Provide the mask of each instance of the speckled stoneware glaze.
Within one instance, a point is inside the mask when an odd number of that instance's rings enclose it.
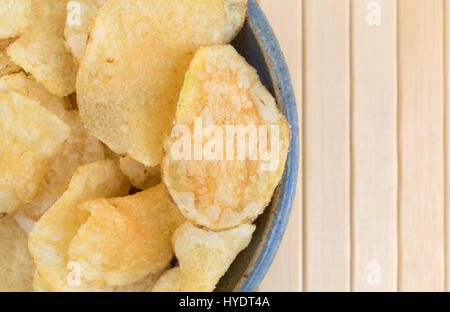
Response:
[[[263,83],[276,99],[279,106],[290,124],[292,140],[283,179],[273,198],[272,203],[256,221],[257,229],[248,248],[240,254],[218,285],[217,291],[240,291],[245,292],[256,291],[270,266],[277,251],[286,228],[288,220],[292,208],[296,187],[299,158],[299,137],[297,111],[296,103],[289,73],[285,60],[273,31],[264,14],[255,0],[249,0],[246,23],[241,32],[232,44],[258,72]]]

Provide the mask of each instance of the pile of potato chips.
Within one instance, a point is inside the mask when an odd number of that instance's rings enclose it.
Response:
[[[290,142],[289,127],[271,95],[262,85],[256,72],[228,43],[237,35],[244,23],[248,0],[0,0],[0,291],[213,291],[236,257],[250,243],[255,227],[252,223],[268,205],[283,173]],[[198,118],[222,131],[231,125],[276,127],[280,145],[275,156],[278,161],[271,171],[265,169],[265,162],[259,159],[179,159],[172,153],[179,143],[175,135],[179,128],[194,132]]]

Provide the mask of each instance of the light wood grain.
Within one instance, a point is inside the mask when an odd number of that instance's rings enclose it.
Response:
[[[281,249],[261,290],[292,290],[294,274],[301,278],[301,271],[291,259],[303,251],[303,272],[304,290],[426,290],[450,290],[450,107],[450,0],[397,0],[397,13],[395,0],[352,0],[348,13],[346,0],[308,0],[303,3],[304,69],[303,77],[304,93],[304,158],[303,187],[304,218],[298,217],[292,218]],[[300,4],[301,0],[261,0],[262,4],[286,54],[295,85],[301,84],[301,70],[296,53],[302,42],[292,25],[302,16],[292,9]],[[381,3],[382,26],[370,29],[365,23],[367,2]],[[367,264],[372,261],[380,264],[380,285],[368,285]],[[303,245],[294,241],[300,237],[293,224],[300,228],[303,221]],[[398,182],[396,187],[395,153],[397,148]],[[393,61],[393,51],[397,46],[397,57]],[[352,70],[350,80],[348,68]]]
[[[304,203],[305,216],[304,223],[304,291],[350,291],[350,128],[350,111],[349,20],[349,0],[304,0],[304,41],[305,45],[304,80]]]
[[[302,183],[301,185],[302,176],[300,167],[299,176],[296,198],[295,198],[289,223],[278,253],[270,269],[260,287],[260,291],[302,291],[302,210],[301,199]],[[290,70],[292,81],[296,96],[299,114],[299,120],[301,126],[302,98],[302,49],[301,45],[302,31],[302,8],[301,1],[281,0],[277,1],[269,0],[261,0],[259,3],[267,16],[276,34],[286,58]],[[296,18],[286,18],[286,12],[291,12],[290,15]]]
[[[444,38],[445,42],[445,52],[444,56],[445,70],[445,77],[444,75],[445,83],[445,123],[445,154],[446,160],[445,173],[446,177],[445,182],[446,189],[445,190],[445,207],[446,225],[445,229],[446,239],[446,243],[445,247],[446,251],[446,291],[450,291],[450,230],[450,208],[449,204],[450,196],[450,144],[450,107],[449,109],[450,101],[450,0],[445,0],[444,5],[445,34]]]
[[[443,45],[443,0],[399,0],[399,7],[399,114],[400,188],[400,234],[399,289],[405,291],[439,291],[444,289],[444,148],[444,138]]]
[[[380,0],[375,4],[370,0],[352,0],[352,90],[352,127],[353,173],[352,177],[353,193],[353,290],[358,291],[397,291],[397,113],[397,85],[396,8],[397,4],[395,0]]]

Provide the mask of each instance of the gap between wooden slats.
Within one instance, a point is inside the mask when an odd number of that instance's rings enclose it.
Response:
[[[446,291],[450,291],[450,250],[449,246],[450,242],[450,235],[449,231],[450,227],[449,197],[450,193],[450,150],[449,152],[450,144],[450,110],[449,106],[450,102],[450,50],[450,0],[445,0],[444,5],[444,22],[445,20],[444,39],[445,44],[444,48],[445,54],[444,53],[445,74],[444,78],[445,84],[444,95],[445,93],[445,104],[444,108],[445,116],[445,120],[444,124],[445,130],[445,172],[446,176],[445,183],[445,210],[446,224],[445,231],[446,239],[445,243],[446,257]]]

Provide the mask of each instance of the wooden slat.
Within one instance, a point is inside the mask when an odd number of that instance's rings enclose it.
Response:
[[[352,90],[352,126],[353,172],[352,176],[353,194],[353,290],[358,291],[397,291],[397,75],[396,8],[397,4],[395,0],[379,0],[375,3],[371,0],[352,0]]]
[[[399,0],[399,128],[400,176],[399,213],[400,229],[399,288],[403,291],[440,291],[444,289],[444,130],[443,35],[443,0]]]
[[[270,269],[260,287],[260,291],[301,291],[302,281],[302,224],[301,195],[302,187],[301,183],[302,177],[300,168],[296,197],[288,226],[278,253]],[[302,38],[302,8],[301,1],[297,0],[282,0],[278,1],[268,0],[261,0],[259,3],[267,16],[276,34],[286,58],[290,71],[293,85],[296,93],[297,103],[299,111],[299,120],[301,123],[302,83],[302,50],[301,46]],[[289,14],[290,18],[286,18],[286,14]]]
[[[445,22],[445,52],[444,56],[445,68],[445,115],[445,144],[446,152],[445,150],[446,162],[446,182],[445,180],[446,192],[445,200],[446,208],[446,247],[446,291],[450,291],[450,204],[450,140],[450,107],[449,109],[450,101],[450,0],[445,0],[444,4],[445,6],[444,14]]]
[[[350,103],[349,28],[349,0],[304,0],[304,51],[305,55],[304,66],[304,206],[305,213],[304,250],[304,289],[308,291],[350,291],[350,129]]]

